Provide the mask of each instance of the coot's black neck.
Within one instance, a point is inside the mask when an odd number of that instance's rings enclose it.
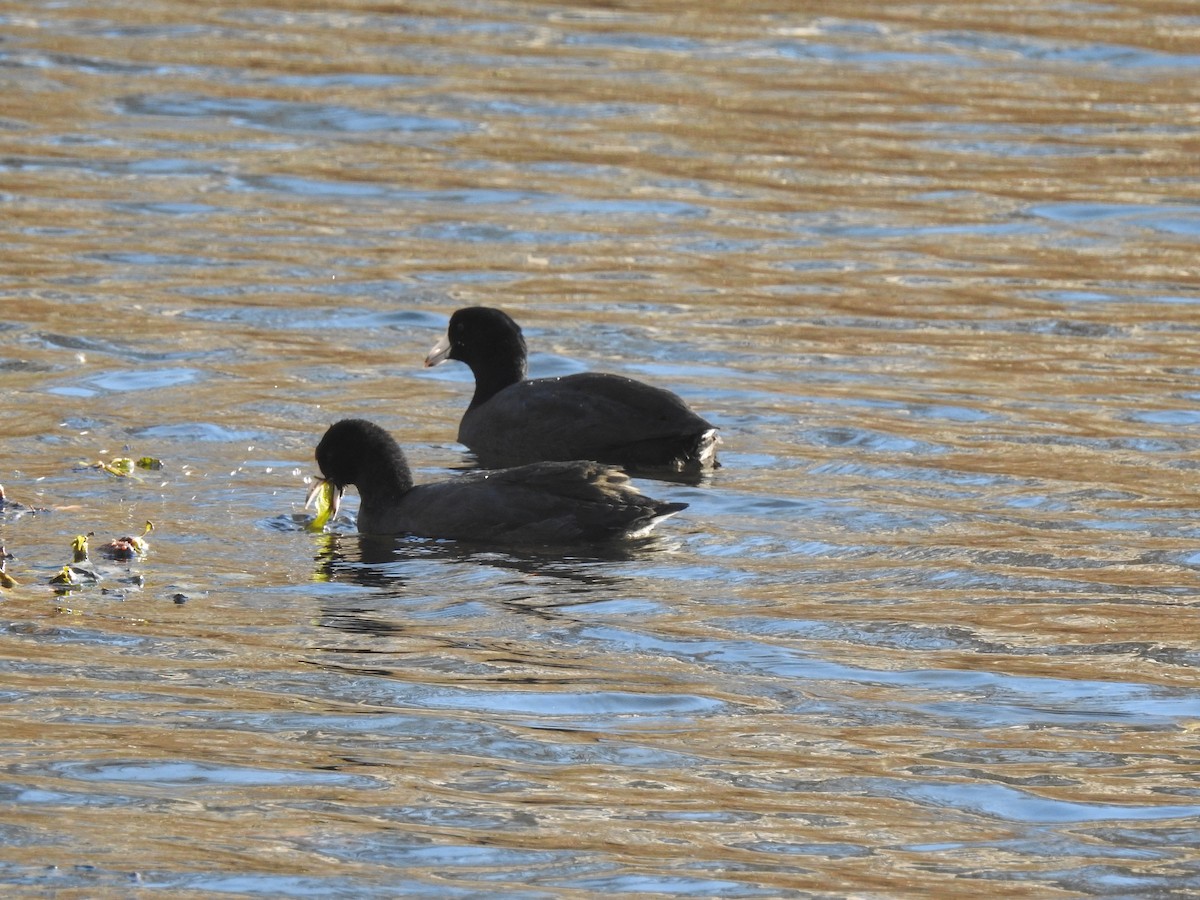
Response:
[[[526,351],[523,341],[518,334],[519,346],[496,347],[484,357],[471,360],[468,363],[475,377],[476,389],[468,409],[472,409],[488,401],[492,396],[508,387],[525,380],[527,369]]]
[[[395,503],[413,487],[413,479],[406,459],[399,445],[387,434],[380,430],[379,438],[368,443],[359,463],[359,471],[356,485],[365,502],[369,496],[372,502]]]

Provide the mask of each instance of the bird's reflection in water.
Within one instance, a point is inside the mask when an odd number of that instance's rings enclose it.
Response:
[[[632,576],[620,571],[620,566],[671,546],[667,539],[654,537],[639,541],[566,548],[545,546],[497,549],[459,542],[402,536],[371,536],[332,532],[316,536],[314,580],[373,589],[368,599],[358,590],[346,595],[341,603],[333,593],[324,602],[319,624],[352,634],[393,635],[408,633],[401,612],[420,602],[423,619],[438,608],[430,599],[431,588],[445,588],[439,599],[457,604],[484,602],[504,607],[508,612],[560,621],[566,608],[627,593]],[[498,583],[485,575],[490,592],[479,595],[481,569],[513,573],[516,577]],[[557,582],[557,590],[546,591],[547,581]],[[536,589],[529,585],[529,579],[537,579]]]
[[[622,576],[595,569],[600,565],[633,561],[646,554],[669,547],[668,541],[660,538],[573,547],[566,551],[561,547],[543,546],[492,548],[456,541],[400,536],[371,536],[331,532],[317,536],[318,548],[314,581],[350,581],[364,586],[390,588],[404,583],[406,563],[435,560],[450,563],[475,564],[516,571],[527,575],[550,576],[586,584],[617,584]]]

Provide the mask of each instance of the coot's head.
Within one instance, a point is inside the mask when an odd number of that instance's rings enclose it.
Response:
[[[461,361],[468,365],[479,378],[481,374],[494,372],[517,373],[516,381],[525,376],[527,349],[521,329],[513,319],[501,310],[488,307],[469,307],[457,310],[451,317],[446,335],[431,349],[425,361],[425,366],[434,366],[448,359]]]
[[[396,497],[412,487],[411,474],[401,449],[392,436],[382,427],[364,419],[344,419],[329,428],[318,444],[315,455],[324,480],[334,487],[334,495],[332,503],[335,516],[347,485],[355,485],[363,496],[384,494]]]
[[[316,460],[324,478],[340,490],[359,481],[362,460],[373,439],[379,440],[375,433],[384,431],[378,426],[363,419],[344,419],[332,425],[320,440],[315,452]]]
[[[330,427],[319,442],[314,455],[324,479],[314,485],[306,502],[307,507],[325,483],[333,487],[330,503],[330,517],[336,517],[341,504],[346,487],[357,482],[360,476],[361,447],[370,429],[376,427],[364,420],[342,420]]]

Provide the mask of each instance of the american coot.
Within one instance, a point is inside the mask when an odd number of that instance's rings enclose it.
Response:
[[[483,467],[510,466],[541,460],[593,459],[637,470],[663,469],[674,472],[696,472],[716,465],[717,429],[692,411],[677,394],[619,375],[590,372],[565,376],[526,380],[527,352],[521,329],[509,315],[495,308],[471,307],[458,310],[450,319],[447,335],[432,348],[424,363],[431,367],[451,358],[468,364],[476,378],[475,394],[460,424],[458,439],[475,453]]]
[[[360,495],[358,531],[365,534],[412,534],[420,536],[499,543],[582,543],[645,535],[661,520],[685,508],[687,504],[658,501],[642,495],[619,469],[588,461],[546,462],[499,470],[471,472],[446,481],[414,485],[405,456],[393,437],[379,425],[360,419],[347,419],[330,426],[316,448],[316,459],[325,480],[333,485],[335,510],[347,485],[355,485]]]

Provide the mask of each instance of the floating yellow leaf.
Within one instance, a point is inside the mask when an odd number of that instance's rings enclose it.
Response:
[[[323,530],[328,522],[337,511],[337,492],[333,483],[323,479],[318,479],[306,498],[305,509],[315,501],[315,515],[312,521],[307,526],[310,531],[319,532]]]
[[[4,547],[0,545],[0,587],[5,588],[11,588],[16,586],[20,583],[6,572],[7,560],[9,556]]]
[[[148,543],[145,538],[153,529],[153,525],[151,521],[146,521],[141,535],[127,538],[136,551],[139,556],[144,555],[148,549]]]
[[[50,579],[50,584],[69,585],[73,585],[78,584],[79,580],[73,571],[70,565],[64,565],[61,571],[59,572]]]
[[[72,542],[73,558],[73,562],[78,563],[88,560],[88,538],[93,533],[77,535]]]

